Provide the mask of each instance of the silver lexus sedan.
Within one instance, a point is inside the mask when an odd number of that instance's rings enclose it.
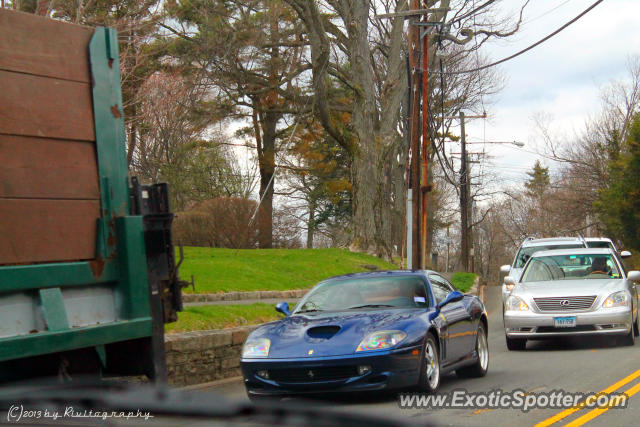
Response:
[[[572,335],[609,334],[618,336],[623,345],[633,345],[638,332],[638,294],[635,286],[640,280],[640,271],[625,271],[618,255],[609,248],[576,248],[536,252],[527,262],[519,280],[507,275],[505,283],[515,285],[504,306],[504,325],[508,350],[525,350],[527,339],[539,339]]]

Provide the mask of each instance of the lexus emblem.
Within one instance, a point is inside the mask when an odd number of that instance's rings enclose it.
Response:
[[[309,370],[307,373],[308,377],[311,379],[313,379],[315,374],[314,373],[312,370]]]
[[[559,305],[564,307],[569,305],[570,304],[569,300],[568,300],[564,299],[566,300],[561,300]]]

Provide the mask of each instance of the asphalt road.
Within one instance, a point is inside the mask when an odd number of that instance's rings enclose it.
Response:
[[[437,425],[501,426],[524,425],[551,425],[628,426],[640,425],[640,393],[634,394],[640,390],[640,340],[632,347],[618,347],[611,338],[576,338],[548,341],[528,342],[526,352],[509,352],[506,347],[503,330],[499,287],[489,287],[485,297],[489,318],[490,367],[487,376],[479,379],[459,379],[453,374],[443,377],[439,394],[450,392],[457,389],[465,389],[470,392],[487,392],[501,389],[503,394],[519,389],[529,393],[549,392],[560,389],[569,392],[623,392],[629,390],[630,397],[626,408],[616,408],[605,411],[583,408],[578,410],[550,409],[532,409],[526,412],[519,409],[476,409],[472,408],[410,409],[400,409],[395,396],[353,397],[318,401],[318,405],[325,405],[337,410],[373,414],[377,413],[417,421],[430,421]],[[243,385],[239,380],[206,389],[221,393],[230,398],[247,399]],[[281,403],[286,404],[286,398]]]

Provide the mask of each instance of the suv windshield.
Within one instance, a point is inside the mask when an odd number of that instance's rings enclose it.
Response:
[[[514,268],[523,268],[527,261],[535,252],[548,250],[559,249],[563,249],[582,248],[585,246],[580,243],[574,243],[576,244],[546,245],[523,247],[521,247],[517,255]]]
[[[387,307],[397,308],[427,307],[429,302],[425,289],[425,282],[420,277],[412,276],[394,276],[390,277],[377,277],[331,280],[318,285],[307,294],[296,308],[293,314],[316,311],[332,311],[374,309]]]
[[[620,279],[621,275],[616,263],[612,256],[608,254],[581,254],[579,255],[560,255],[554,256],[534,257],[528,265],[522,276],[522,282],[533,282],[559,280],[586,279]]]
[[[586,245],[590,248],[608,248],[614,250],[614,249],[613,245],[609,242],[605,241],[588,241]]]

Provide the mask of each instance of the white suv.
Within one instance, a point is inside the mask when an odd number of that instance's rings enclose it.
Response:
[[[624,258],[623,259],[631,257],[632,253],[629,251],[624,250],[619,253],[611,239],[603,237],[586,237],[585,240],[588,248],[608,248],[613,250],[614,252],[619,254],[620,258]]]

